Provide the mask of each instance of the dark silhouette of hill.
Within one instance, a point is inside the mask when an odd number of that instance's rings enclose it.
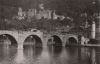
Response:
[[[25,10],[30,9],[30,8],[34,8],[38,9],[38,5],[41,3],[45,4],[44,5],[44,8],[52,10],[56,10],[56,13],[59,14],[72,17],[73,19],[74,17],[73,24],[77,24],[76,26],[80,25],[80,21],[83,19],[80,19],[79,15],[84,12],[84,9],[85,11],[88,5],[89,7],[94,0],[0,0],[0,19],[1,25],[0,29],[4,29],[7,28],[7,29],[12,27],[16,29],[24,29],[31,28],[46,29],[51,30],[51,29],[61,26],[72,25],[70,21],[68,20],[59,21],[59,20],[54,21],[52,20],[46,21],[48,20],[32,20],[32,22],[30,23],[25,20],[23,20],[20,22],[17,20],[12,20],[12,17],[16,15],[17,15],[18,9],[18,7],[22,7],[24,11]],[[6,22],[5,19],[5,18],[9,19],[10,22]]]

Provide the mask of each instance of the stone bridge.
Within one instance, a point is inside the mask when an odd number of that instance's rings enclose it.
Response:
[[[74,41],[72,42],[78,43],[78,35],[68,34],[63,34],[65,35],[58,33],[52,33],[44,34],[44,33],[39,31],[35,32],[27,31],[13,31],[1,30],[0,32],[0,36],[4,36],[9,37],[7,38],[11,41],[11,45],[13,45],[15,42],[17,45],[18,49],[21,48],[23,48],[23,45],[26,43],[24,43],[29,37],[34,38],[34,40],[37,42],[34,44],[39,43],[41,44],[37,45],[38,46],[42,45],[42,47],[47,47],[47,45],[51,45],[54,44],[58,46],[65,46],[65,45],[70,43],[68,42]],[[86,40],[82,41],[85,42],[85,41]]]

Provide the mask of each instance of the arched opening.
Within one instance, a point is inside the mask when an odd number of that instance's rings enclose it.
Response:
[[[69,44],[77,44],[77,40],[73,37],[70,37],[68,40]]]
[[[58,46],[62,46],[62,42],[60,38],[58,36],[54,35],[49,39],[48,40],[47,45],[48,45],[51,46],[49,45]]]
[[[31,47],[42,47],[42,42],[41,38],[36,35],[29,35],[24,41],[24,48],[26,48],[30,46]]]
[[[9,45],[12,46],[17,47],[17,42],[15,38],[11,35],[7,34],[3,34],[1,35],[0,36],[0,44],[3,45],[1,44],[5,45]]]

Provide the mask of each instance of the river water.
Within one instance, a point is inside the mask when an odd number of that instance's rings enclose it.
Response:
[[[25,46],[25,48],[23,49],[18,49],[20,50],[17,49],[13,46],[6,45],[2,44],[1,46],[0,44],[0,64],[100,64],[100,60],[99,62],[100,56],[100,52],[99,48],[82,47],[65,47],[67,48],[63,47],[53,47],[53,46],[46,48],[35,48],[32,46]]]

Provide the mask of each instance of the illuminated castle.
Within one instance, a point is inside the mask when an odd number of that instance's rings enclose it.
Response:
[[[18,14],[17,19],[21,20],[27,18],[29,21],[31,18],[42,19],[49,19],[47,20],[51,19],[56,20],[59,18],[61,20],[65,19],[65,16],[58,15],[55,13],[55,9],[54,11],[46,9],[42,6],[44,5],[42,4],[39,5],[40,10],[38,12],[37,9],[33,8],[34,9],[28,9],[28,11],[23,11],[23,10],[20,6],[18,9]]]

